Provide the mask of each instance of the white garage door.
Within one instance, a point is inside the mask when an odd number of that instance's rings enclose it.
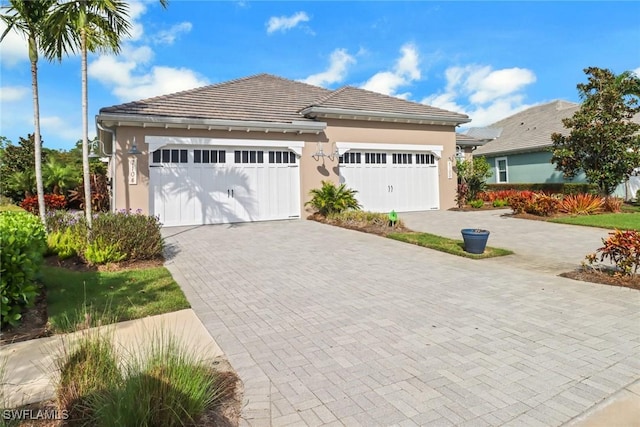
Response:
[[[341,182],[358,191],[356,197],[365,210],[381,212],[388,212],[392,210],[399,212],[439,209],[438,163],[437,158],[433,153],[419,152],[368,150],[351,150],[340,156],[340,170]]]
[[[160,217],[160,221],[166,226],[212,224],[296,218],[300,216],[298,159],[292,151],[282,148],[238,147],[191,147],[167,146],[153,152],[150,161],[150,211]]]

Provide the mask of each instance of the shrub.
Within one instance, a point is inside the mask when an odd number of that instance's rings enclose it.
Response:
[[[584,194],[570,195],[566,195],[559,203],[558,210],[561,212],[576,215],[588,215],[598,213],[602,208],[604,204],[604,199],[596,195],[582,193]]]
[[[462,160],[458,159],[456,163],[456,170],[458,178],[458,183],[465,183],[468,187],[468,199],[478,199],[478,193],[484,191],[486,187],[486,180],[493,175],[491,167],[485,158],[481,156],[468,160],[469,159]]]
[[[103,238],[98,237],[88,244],[84,252],[84,258],[90,266],[91,265],[113,263],[122,261],[126,258],[126,254],[124,254],[120,251],[117,243],[106,243]]]
[[[367,211],[345,211],[340,213],[335,213],[328,216],[329,221],[336,223],[342,226],[363,228],[361,227],[391,228],[389,222],[389,217],[387,214]],[[403,221],[399,219],[394,227],[401,228],[405,227]]]
[[[603,206],[603,210],[606,212],[616,213],[621,211],[624,201],[622,198],[616,197],[608,197],[604,198]]]
[[[514,214],[520,214],[525,212],[525,207],[533,200],[534,193],[529,191],[522,191],[513,195],[508,198],[508,204],[512,209]]]
[[[20,321],[23,307],[33,305],[37,293],[35,281],[39,273],[46,248],[46,238],[44,226],[35,215],[24,212],[1,212],[0,217],[0,308],[1,315],[0,325],[15,325]]]
[[[469,205],[473,208],[479,209],[480,208],[484,206],[484,201],[480,199],[475,199],[477,200],[471,200],[469,203]]]
[[[67,228],[63,230],[55,231],[50,232],[47,237],[48,253],[57,255],[61,259],[67,259],[78,255],[78,252],[82,250],[83,244],[82,237],[77,234],[72,228]]]
[[[558,212],[558,208],[560,199],[556,197],[544,194],[535,194],[533,198],[525,206],[525,212],[535,215],[542,216],[550,216]]]
[[[493,206],[498,208],[508,206],[508,200],[504,199],[495,199],[492,204]]]
[[[312,199],[305,204],[310,206],[317,211],[320,215],[327,216],[334,213],[339,213],[350,209],[355,210],[359,210],[360,206],[355,198],[356,190],[350,189],[343,184],[337,186],[333,183],[329,181],[322,181],[322,187],[319,189],[314,189],[310,191]]]
[[[543,192],[549,194],[565,194],[598,193],[598,187],[594,185],[586,183],[506,183],[504,184],[487,184],[487,188],[492,191],[508,190],[521,191]]]
[[[45,194],[44,197],[45,204],[45,208],[47,212],[54,210],[58,210],[66,208],[67,202],[65,196],[56,194]],[[39,208],[37,195],[32,197],[27,197],[21,202],[20,206],[27,211],[37,215],[39,212]]]
[[[601,262],[606,259],[610,260],[617,268],[622,275],[635,275],[640,267],[640,232],[633,230],[616,230],[613,232],[609,233],[609,237],[603,240],[604,246],[596,250],[596,253],[587,255],[586,260],[592,265],[597,259],[599,253]]]
[[[160,230],[162,226],[157,217],[144,215],[140,211],[122,210],[115,213],[102,213],[95,216],[93,220],[92,238],[102,240],[102,245],[117,247],[118,251],[124,255],[124,260],[144,260],[161,258],[164,245]]]
[[[500,190],[496,191],[491,191],[479,193],[478,197],[486,202],[493,202],[497,200],[507,200],[511,197],[517,195],[519,192],[516,190]]]

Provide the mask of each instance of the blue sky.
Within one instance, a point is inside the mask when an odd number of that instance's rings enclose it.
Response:
[[[92,54],[89,59],[89,103],[90,137],[95,135],[94,116],[103,107],[265,72],[330,88],[352,85],[467,114],[473,119],[471,126],[485,126],[533,105],[560,99],[578,102],[576,84],[585,81],[583,69],[590,66],[607,67],[617,73],[630,69],[640,73],[640,2],[325,2],[171,1],[165,11],[154,1],[136,1],[129,3],[133,27],[119,56]],[[80,57],[72,56],[59,63],[39,62],[42,133],[45,147],[69,150],[82,135]],[[1,86],[0,134],[17,143],[19,137],[33,131],[31,79],[25,41],[11,33],[0,46]]]

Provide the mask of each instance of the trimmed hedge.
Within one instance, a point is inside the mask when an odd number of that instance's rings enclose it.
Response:
[[[46,247],[46,235],[44,226],[35,215],[25,212],[12,212],[8,211],[0,213],[0,299],[1,325],[16,325],[22,317],[21,312],[24,307],[33,305],[37,292],[35,281],[40,271]]]
[[[565,194],[569,195],[589,193],[598,194],[598,189],[596,185],[585,183],[506,183],[502,184],[487,184],[487,187],[485,191],[500,191],[507,190],[526,191],[543,192],[547,194]]]

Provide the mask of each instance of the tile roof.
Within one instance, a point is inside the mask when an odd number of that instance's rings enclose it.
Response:
[[[314,102],[309,106],[372,112],[417,115],[433,117],[468,119],[468,116],[423,104],[409,101],[403,99],[382,94],[350,86],[345,86],[330,93]]]
[[[474,155],[483,155],[532,150],[552,145],[551,134],[555,132],[567,133],[562,123],[562,119],[573,115],[579,109],[579,104],[561,100],[557,100],[552,102],[532,107],[497,122],[487,127],[495,129],[502,129],[500,136],[475,150]]]
[[[260,74],[222,83],[123,104],[102,108],[99,114],[113,114],[181,118],[228,120],[274,122],[284,123],[299,122],[313,122],[313,119],[306,117],[300,113],[308,107],[317,107],[343,109],[354,111],[431,116],[438,118],[468,121],[468,116],[421,104],[348,86],[334,91],[268,74]]]

